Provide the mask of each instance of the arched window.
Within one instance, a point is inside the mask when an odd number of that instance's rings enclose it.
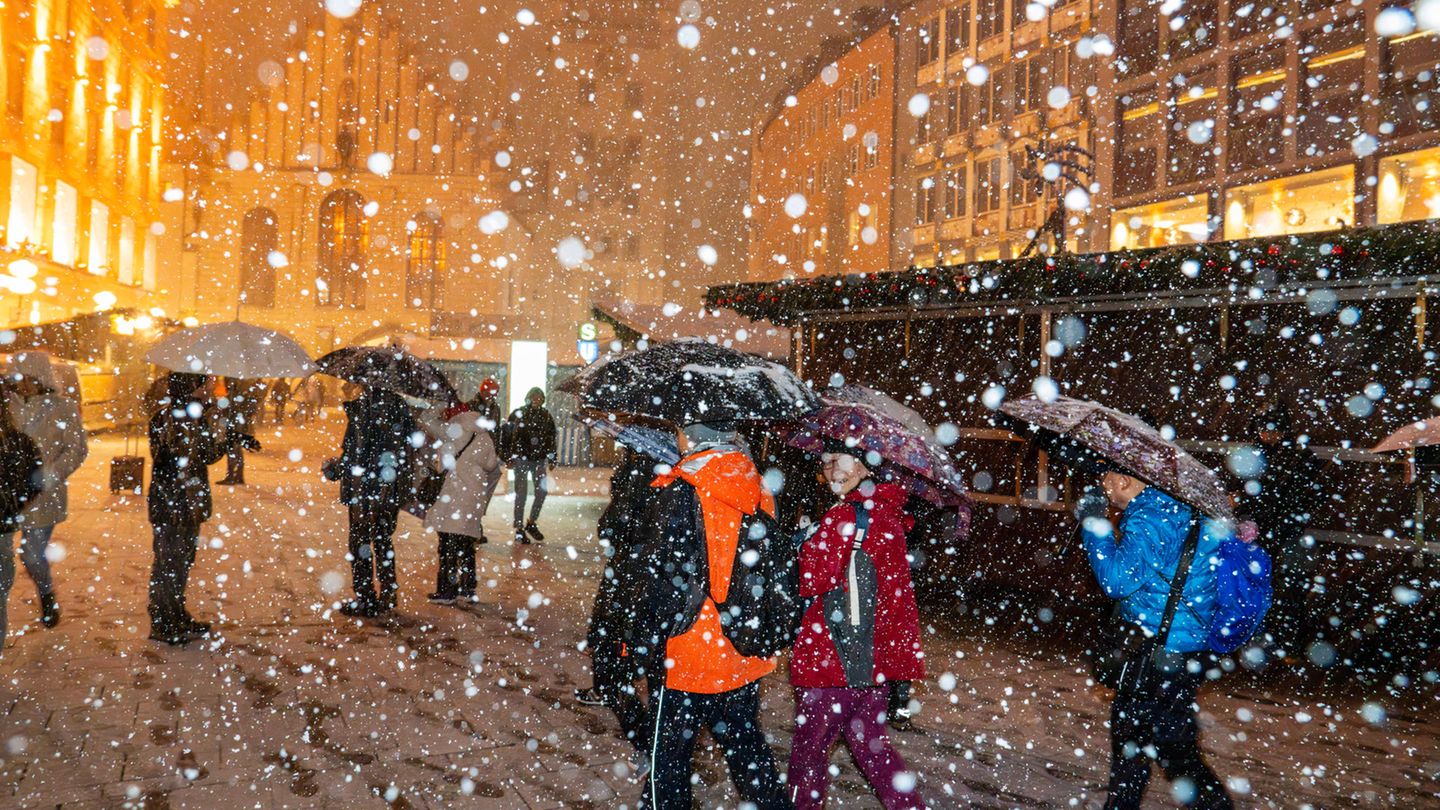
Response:
[[[443,248],[441,242],[441,224],[438,218],[426,213],[417,215],[406,224],[409,234],[407,254],[406,289],[406,305],[411,308],[422,309],[433,308],[438,303],[443,263]]]
[[[243,304],[256,307],[273,307],[276,287],[275,268],[271,265],[270,257],[278,248],[278,222],[275,212],[267,208],[258,207],[251,210],[245,215],[242,226],[242,244],[239,257],[240,267],[240,283],[239,290]]]
[[[317,288],[317,302],[322,306],[363,308],[365,304],[365,281],[366,267],[365,252],[368,246],[368,224],[363,213],[363,200],[359,194],[350,190],[340,190],[331,193],[321,201],[319,216],[319,246]]]

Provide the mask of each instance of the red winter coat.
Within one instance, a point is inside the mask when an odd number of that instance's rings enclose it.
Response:
[[[825,621],[822,594],[845,587],[855,516],[854,503],[865,501],[871,522],[861,548],[870,556],[876,569],[877,591],[875,624],[874,679],[877,684],[898,680],[917,680],[924,677],[919,621],[904,537],[914,520],[902,510],[909,495],[903,487],[893,484],[878,484],[868,501],[860,492],[867,484],[850,491],[843,502],[827,510],[816,532],[804,542],[799,555],[801,597],[814,599],[805,614],[793,649],[790,667],[790,681],[797,687],[847,687],[844,670]]]

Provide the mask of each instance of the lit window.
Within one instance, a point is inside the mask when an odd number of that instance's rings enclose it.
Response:
[[[406,303],[408,307],[420,309],[433,307],[437,302],[437,288],[441,277],[440,266],[442,251],[440,236],[441,228],[439,220],[431,214],[419,214],[407,225],[410,229],[407,257],[406,290]],[[602,251],[597,242],[597,253]]]
[[[56,263],[67,266],[74,266],[77,259],[77,231],[78,197],[75,187],[63,181],[57,181],[56,185],[52,231],[52,258]]]
[[[6,236],[8,246],[17,247],[33,240],[36,215],[36,205],[38,173],[35,166],[17,157],[11,157],[10,206]]]
[[[1295,234],[1335,229],[1354,225],[1354,166],[1343,166],[1331,170],[1309,173],[1230,189],[1226,192],[1224,232],[1227,239]]]
[[[248,306],[261,307],[273,307],[277,279],[271,257],[279,247],[278,222],[276,214],[270,209],[261,207],[249,210],[242,221],[242,245],[240,253],[240,292],[243,303]]]
[[[1206,242],[1211,232],[1206,201],[1203,196],[1190,196],[1148,205],[1119,210],[1112,215],[1111,234],[1111,250],[1117,250]]]
[[[135,283],[134,274],[134,255],[135,251],[134,224],[133,220],[128,217],[122,217],[120,223],[118,269],[117,279],[121,284],[130,285]]]
[[[98,201],[92,201],[90,206],[88,267],[92,274],[104,275],[109,270],[109,211],[106,205]]]
[[[1380,161],[1377,201],[1377,220],[1380,224],[1440,218],[1440,147],[1389,157]]]

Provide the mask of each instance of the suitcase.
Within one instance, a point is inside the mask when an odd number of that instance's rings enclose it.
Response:
[[[144,456],[122,455],[112,458],[110,472],[110,492],[115,493],[122,493],[140,495],[143,489],[145,462]]]
[[[124,454],[112,458],[110,473],[110,490],[112,494],[122,493],[139,495],[143,492],[145,461],[145,457],[138,455],[131,455],[131,436],[128,430],[125,436]]]

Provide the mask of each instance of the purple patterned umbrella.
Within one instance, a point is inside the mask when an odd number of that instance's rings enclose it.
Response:
[[[1217,474],[1138,418],[1089,401],[1057,396],[1053,402],[1045,402],[1032,395],[1002,403],[1000,410],[1049,441],[1055,439],[1085,448],[1126,472],[1214,517],[1229,519],[1232,513],[1229,496]]]
[[[969,499],[963,478],[945,448],[936,441],[930,428],[916,412],[882,393],[862,386],[847,386],[822,395],[823,406],[813,413],[801,418],[797,427],[787,437],[787,444],[817,455],[823,452],[826,439],[842,441],[853,447],[876,453],[890,474],[910,485],[914,493],[941,507],[958,507],[963,519],[969,516]]]

